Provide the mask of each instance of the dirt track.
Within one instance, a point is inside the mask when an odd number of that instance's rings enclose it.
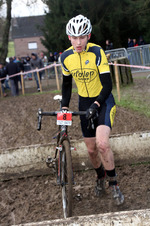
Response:
[[[37,126],[37,111],[39,107],[45,110],[43,111],[60,110],[57,102],[53,100],[53,96],[56,94],[48,93],[47,94],[28,96],[21,96],[13,98],[12,97],[8,97],[0,101],[0,112],[1,118],[0,125],[1,129],[0,133],[1,141],[1,149],[6,148],[25,146],[27,145],[43,143],[49,143],[52,139],[53,135],[56,134],[57,130],[56,122],[54,117],[47,117],[43,118],[42,129],[40,132],[36,130]],[[117,107],[117,112],[115,120],[113,129],[112,130],[112,134],[116,134],[129,133],[149,130],[150,119],[135,112],[126,109],[121,107]],[[73,122],[73,126],[69,129],[69,133],[72,139],[78,139],[82,137],[79,118],[75,118]],[[70,107],[71,110],[77,110],[78,106],[78,98],[76,93],[72,94],[72,99]]]
[[[0,225],[4,226],[21,223],[54,219],[62,217],[61,197],[60,188],[56,185],[54,177],[46,175],[48,176],[32,177],[0,182]],[[143,164],[128,166],[117,166],[117,170],[119,185],[125,196],[125,202],[123,206],[118,208],[112,205],[109,193],[104,197],[100,198],[94,196],[95,173],[93,170],[84,172],[75,172],[75,178],[76,184],[74,187],[74,216],[94,214],[118,211],[150,208],[150,160],[147,164]],[[58,104],[51,98],[55,95],[48,93],[48,94],[25,96],[20,96],[16,98],[8,97],[4,99],[0,99],[0,110],[1,118],[0,125],[1,129],[0,133],[1,139],[1,150],[6,148],[24,146],[34,144],[50,142],[57,129],[56,127],[54,118],[47,118],[43,119],[42,129],[39,133],[36,129],[37,123],[36,113],[38,108],[41,107],[46,111],[59,109]],[[112,134],[124,133],[142,131],[146,131],[150,129],[150,119],[124,108],[117,107],[117,113],[115,123],[112,132]],[[82,137],[80,129],[80,123],[78,118],[73,123],[70,133],[72,139],[77,139]],[[136,82],[133,88],[133,93],[140,86],[145,93],[145,87],[149,88],[150,82],[141,84],[143,80]],[[70,108],[77,111],[77,94],[73,94]]]

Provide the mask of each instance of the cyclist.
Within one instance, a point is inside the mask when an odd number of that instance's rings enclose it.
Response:
[[[81,127],[85,143],[87,147],[89,156],[92,164],[97,173],[97,177],[95,190],[97,195],[99,196],[105,192],[105,177],[107,173],[109,180],[109,187],[111,188],[113,200],[119,205],[124,202],[124,197],[119,188],[116,177],[114,158],[112,151],[109,144],[109,138],[116,111],[116,107],[112,92],[112,85],[109,66],[106,56],[102,48],[98,45],[88,42],[91,36],[92,27],[89,19],[81,15],[79,15],[69,20],[66,26],[66,33],[71,42],[72,46],[66,50],[61,55],[61,63],[63,76],[62,89],[62,110],[68,110],[71,96],[72,84],[72,78],[74,78],[77,86],[79,98],[79,111],[85,111],[87,112],[86,116],[81,116]],[[89,126],[89,120],[93,121],[92,126]]]

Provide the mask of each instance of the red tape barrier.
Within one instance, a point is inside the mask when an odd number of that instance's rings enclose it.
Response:
[[[35,72],[42,71],[46,69],[48,69],[52,67],[53,67],[57,66],[56,67],[61,66],[61,64],[57,64],[55,63],[50,65],[49,65],[45,67],[38,69],[36,69],[24,72],[20,72],[9,76],[9,78],[10,78],[23,74],[21,75],[26,75],[26,74]],[[1,77],[0,81],[3,80],[7,79],[6,78],[6,77],[2,78]]]
[[[111,65],[115,65],[113,66],[117,65],[115,66],[121,66],[135,68],[146,69],[150,69],[150,67],[146,66],[137,65],[133,65],[121,64],[115,64],[111,62],[111,63],[108,64]]]

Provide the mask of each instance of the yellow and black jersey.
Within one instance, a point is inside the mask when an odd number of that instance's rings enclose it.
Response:
[[[88,43],[85,51],[78,53],[71,47],[64,52],[61,56],[61,61],[63,77],[62,90],[62,107],[69,107],[70,97],[71,99],[72,83],[72,78],[74,78],[78,89],[79,99],[79,111],[86,111],[95,101],[99,102],[100,106],[98,110],[98,117],[95,123],[95,129],[91,131],[87,129],[88,125],[88,121],[85,115],[80,116],[81,120],[81,126],[84,137],[95,137],[96,131],[97,126],[101,125],[105,125],[110,127],[112,127],[116,110],[115,101],[111,92],[112,90],[112,84],[110,75],[110,71],[107,59],[105,54],[103,50],[100,46],[90,43]]]
[[[110,71],[107,59],[103,49],[99,46],[88,42],[86,50],[80,53],[78,53],[71,47],[64,52],[61,56],[61,60],[62,70],[63,75],[66,76],[72,75],[76,83],[78,90],[78,94],[83,97],[95,97],[99,95],[103,87],[100,77],[102,74],[109,73]]]

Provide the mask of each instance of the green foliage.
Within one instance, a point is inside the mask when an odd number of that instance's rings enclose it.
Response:
[[[14,42],[9,42],[8,47],[8,53],[7,57],[11,57],[16,55],[15,54]]]
[[[93,29],[92,34],[91,41],[101,45],[105,50],[105,40],[110,39],[114,44],[114,48],[127,47],[127,41],[128,37],[134,38],[138,39],[140,35],[143,35],[148,44],[149,43],[150,37],[150,32],[148,28],[149,24],[150,14],[150,4],[149,0],[145,1],[141,0],[100,0],[102,1],[94,0],[45,0],[45,3],[49,6],[50,12],[46,14],[44,27],[42,29],[44,34],[44,38],[42,41],[48,51],[62,51],[67,48],[68,48],[70,44],[66,35],[65,30],[66,25],[69,19],[79,14],[82,14],[88,17],[91,21]]]
[[[62,51],[68,47],[69,47],[69,42],[67,38],[65,30],[66,24],[70,18],[80,13],[81,7],[82,6],[78,6],[79,2],[75,0],[70,1],[66,0],[51,0],[46,2],[50,10],[50,12],[46,14],[45,21],[45,25],[42,29],[42,30],[44,34],[44,38],[46,38],[41,42],[44,44],[48,51],[58,51],[56,52]]]

